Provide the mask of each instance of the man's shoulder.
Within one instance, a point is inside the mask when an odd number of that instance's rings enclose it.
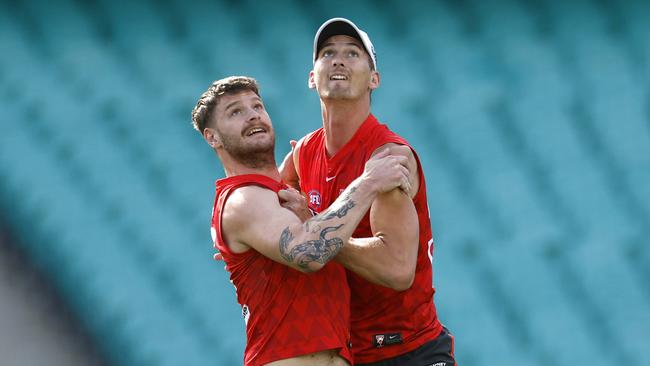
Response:
[[[301,147],[306,145],[310,145],[314,143],[316,143],[320,141],[324,138],[324,130],[322,127],[309,133],[299,140],[298,145]]]
[[[389,149],[389,153],[393,155],[406,156],[409,160],[409,164],[411,168],[417,168],[416,161],[416,156],[415,152],[411,146],[406,143],[394,142],[387,142],[377,146],[372,153],[374,155],[381,151],[385,149]]]
[[[383,143],[376,148],[375,152],[381,151],[381,150],[386,148],[390,149],[392,154],[398,153],[402,153],[405,155],[409,155],[413,153],[413,148],[407,143],[403,143],[399,141],[389,141]]]
[[[310,161],[314,159],[314,155],[321,151],[324,141],[325,136],[323,127],[309,133],[299,140],[296,145],[294,149],[294,156],[295,162],[301,163]],[[299,170],[297,171],[300,173],[300,166],[297,166]]]
[[[224,205],[223,214],[224,219],[232,219],[247,218],[259,212],[261,208],[271,205],[277,201],[277,194],[268,188],[256,185],[248,185],[235,188],[230,194]]]
[[[383,140],[387,142],[393,142],[397,144],[408,145],[408,143],[406,139],[397,133],[395,131],[391,130],[389,126],[383,123],[377,123],[372,130],[372,134],[374,139]]]

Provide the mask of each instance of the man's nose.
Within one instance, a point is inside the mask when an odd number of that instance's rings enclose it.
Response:
[[[248,120],[253,120],[260,119],[261,115],[260,114],[257,110],[253,108],[249,108],[248,111]]]
[[[344,66],[343,58],[339,55],[341,54],[337,54],[333,56],[332,59],[333,66]]]

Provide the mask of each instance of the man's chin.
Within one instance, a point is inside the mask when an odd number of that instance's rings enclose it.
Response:
[[[267,142],[259,141],[258,143],[248,144],[238,149],[234,149],[230,151],[231,155],[244,157],[256,155],[259,156],[263,156],[267,154],[273,156],[275,144],[272,142]]]
[[[242,154],[233,155],[234,158],[242,164],[251,168],[258,169],[276,165],[275,160],[274,152],[272,148],[271,150],[252,150],[240,153]]]
[[[327,92],[320,95],[322,99],[331,100],[347,100],[352,99],[348,90],[331,90]]]

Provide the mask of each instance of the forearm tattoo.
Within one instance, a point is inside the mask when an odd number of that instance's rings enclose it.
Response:
[[[326,263],[340,251],[344,244],[343,239],[336,235],[329,239],[325,237],[328,233],[334,232],[343,227],[344,223],[337,226],[326,226],[326,221],[337,218],[343,218],[357,204],[350,198],[350,194],[355,190],[351,190],[344,199],[340,207],[330,210],[322,215],[306,222],[304,226],[307,232],[315,233],[319,231],[319,239],[311,240],[292,246],[289,250],[290,243],[294,240],[294,236],[287,226],[283,231],[280,238],[279,245],[280,252],[283,259],[289,262],[296,263],[299,267],[307,269],[310,262]],[[319,222],[324,225],[316,225],[310,230],[310,223]]]
[[[337,231],[343,224],[333,227],[327,227],[320,231],[319,239],[313,240],[309,240],[303,243],[298,244],[289,249],[289,244],[294,238],[288,227],[284,229],[280,239],[280,250],[282,258],[289,262],[295,262],[299,267],[307,269],[310,262],[317,262],[323,264],[328,262],[332,257],[336,255],[343,246],[343,240],[337,236],[329,239],[325,238],[326,233]]]
[[[351,209],[355,206],[355,202],[351,200],[348,200],[339,208],[335,210],[330,211],[326,213],[321,217],[316,220],[321,221],[323,221],[335,218],[335,217],[340,218],[344,217],[350,209]]]
[[[336,209],[330,209],[323,213],[322,217],[317,217],[314,221],[323,221],[335,218],[335,217],[340,218],[344,217],[348,212],[351,209],[357,205],[351,198],[352,193],[356,192],[356,187],[352,187],[348,192],[347,191],[340,207]]]

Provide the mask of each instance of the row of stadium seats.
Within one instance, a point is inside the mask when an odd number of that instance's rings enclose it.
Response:
[[[257,77],[276,129],[278,158],[288,152],[288,142],[320,126],[318,97],[306,87],[313,32],[327,17],[348,16],[369,33],[377,50],[382,86],[373,93],[373,112],[416,147],[426,175],[432,223],[437,246],[434,266],[441,319],[456,333],[459,362],[468,365],[606,364],[615,360],[638,366],[650,356],[643,346],[650,338],[647,239],[650,219],[650,88],[649,6],[641,0],[615,4],[602,1],[557,2],[550,0],[507,1],[359,2],[326,1],[232,2],[134,1],[118,5],[104,0],[85,1],[63,0],[54,4],[38,1],[0,3],[0,105],[3,117],[0,150],[2,215],[24,237],[25,249],[61,289],[113,363],[123,365],[240,364],[244,340],[243,324],[227,274],[212,260],[208,225],[215,179],[224,176],[215,156],[191,128],[189,114],[196,100],[212,80],[236,73]]]

